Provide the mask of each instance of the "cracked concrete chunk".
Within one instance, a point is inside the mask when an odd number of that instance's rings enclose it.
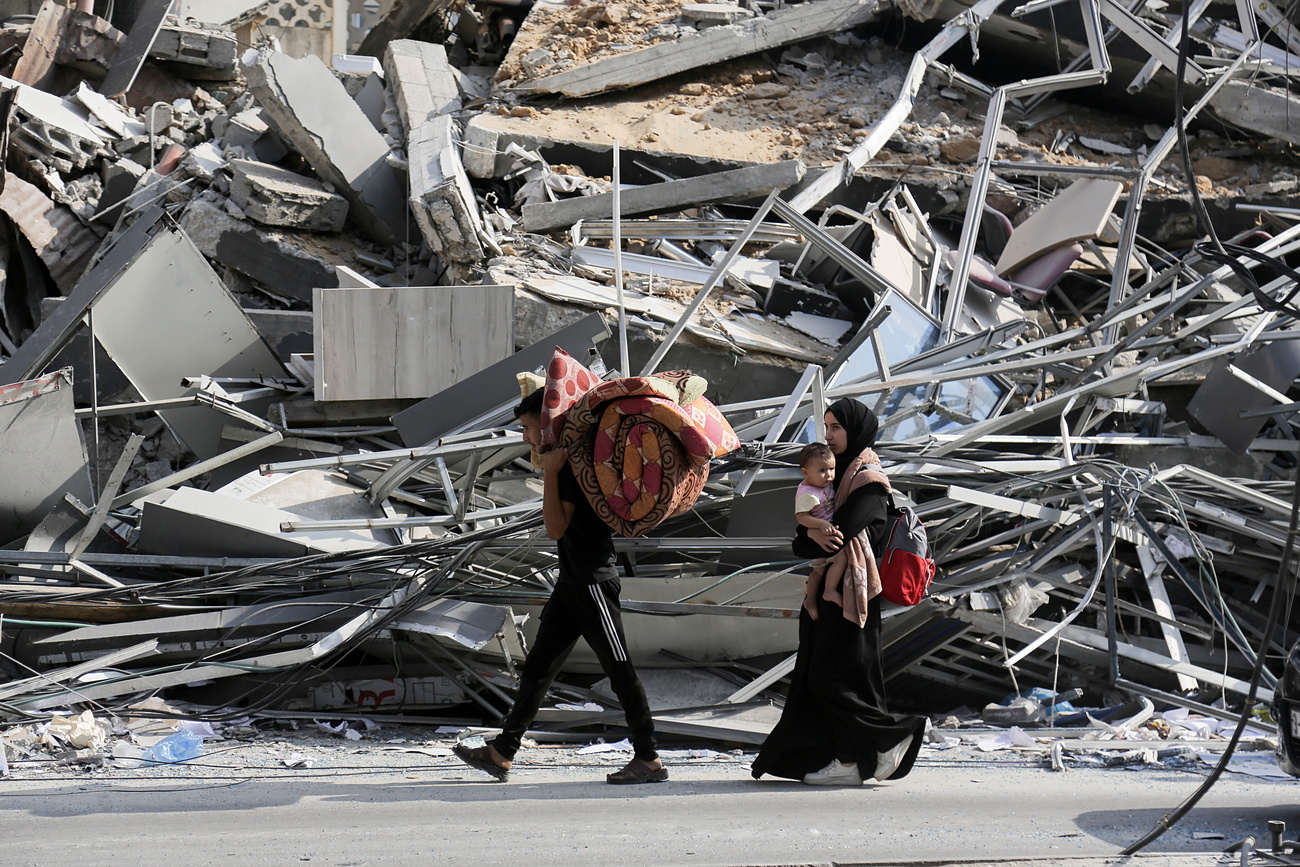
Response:
[[[234,160],[230,164],[234,176],[230,193],[234,201],[248,217],[264,225],[292,227],[312,231],[335,232],[342,230],[348,211],[348,203],[344,198],[327,190],[319,182],[270,164],[247,160]]]
[[[406,199],[396,171],[388,164],[389,146],[326,66],[313,55],[298,60],[277,52],[269,51],[247,53],[243,65],[252,90],[281,135],[310,163],[315,171],[350,202],[352,219],[376,242],[390,245],[400,242],[407,216]]]
[[[312,287],[337,287],[337,278],[332,269],[311,252],[269,232],[259,231],[255,226],[235,219],[218,206],[206,201],[191,202],[180,220],[180,225],[205,256],[246,275],[279,295],[305,302],[310,302]]]

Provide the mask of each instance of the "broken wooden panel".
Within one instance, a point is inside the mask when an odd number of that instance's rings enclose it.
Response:
[[[692,69],[849,29],[873,19],[877,0],[813,0],[782,8],[767,15],[728,25],[707,28],[695,36],[661,43],[525,83],[519,89],[570,96],[586,96],[654,81]]]
[[[513,286],[377,287],[363,288],[316,289],[313,297],[316,398],[323,401],[425,398],[510,355],[513,349]]]
[[[67,493],[87,502],[94,502],[85,445],[73,411],[71,370],[61,370],[46,376],[0,387],[0,477],[5,478],[3,504],[0,510],[0,539],[7,543],[33,530]]]
[[[516,373],[545,369],[557,347],[564,349],[573,357],[586,360],[596,353],[595,345],[609,337],[610,332],[601,313],[591,313],[574,323],[454,384],[440,392],[394,415],[392,421],[406,446],[422,446],[466,423],[505,404],[518,401],[519,391],[515,378]],[[454,406],[457,412],[448,411]]]
[[[1085,178],[1075,182],[1048,202],[1014,230],[996,264],[998,274],[1005,276],[1042,254],[1076,241],[1095,239],[1103,233],[1123,186],[1120,181],[1094,178]]]

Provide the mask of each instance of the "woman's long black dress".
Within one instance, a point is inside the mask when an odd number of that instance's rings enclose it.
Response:
[[[871,600],[864,628],[845,619],[840,605],[819,598],[817,620],[801,609],[798,653],[782,717],[764,743],[751,769],[755,778],[768,774],[797,780],[837,759],[844,763],[857,763],[863,779],[871,778],[879,752],[890,750],[909,737],[912,743],[891,779],[903,777],[910,771],[923,740],[924,717],[889,714],[886,709],[881,643],[880,598]],[[866,528],[874,550],[880,550],[887,522],[885,488],[871,483],[853,492],[837,510],[834,521],[848,540]],[[798,536],[795,543],[795,555],[813,558],[827,554],[806,536]]]

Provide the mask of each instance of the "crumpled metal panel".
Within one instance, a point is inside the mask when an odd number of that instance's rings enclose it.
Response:
[[[0,478],[4,479],[5,494],[0,504],[0,543],[10,542],[31,531],[67,492],[88,503],[94,500],[85,446],[73,408],[71,370],[65,369],[43,377],[0,387]]]

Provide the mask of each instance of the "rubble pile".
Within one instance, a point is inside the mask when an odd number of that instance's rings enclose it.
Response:
[[[148,38],[51,0],[0,33],[0,153],[0,460],[7,482],[0,516],[0,713],[14,727],[131,705],[161,692],[212,722],[280,713],[498,719],[556,559],[540,528],[540,484],[512,418],[520,374],[542,369],[558,346],[604,377],[691,368],[742,439],[742,449],[714,461],[696,508],[645,537],[618,539],[631,652],[640,666],[702,668],[698,693],[648,677],[664,733],[761,743],[793,654],[804,563],[790,560],[795,452],[820,432],[826,402],[857,396],[880,415],[884,469],[925,521],[941,572],[926,601],[885,614],[891,702],[941,715],[965,703],[988,725],[1050,721],[1015,699],[1075,692],[1090,727],[1131,707],[1195,713],[1226,721],[1279,687],[1296,626],[1270,629],[1269,609],[1290,597],[1297,373],[1295,116],[1283,68],[1300,45],[1272,5],[1232,9],[1250,20],[1199,20],[1181,45],[1177,9],[1132,11],[1109,0],[1032,3],[1007,15],[991,0],[964,7],[828,0],[790,4],[538,3],[523,17],[468,5],[439,19],[440,43],[396,34],[371,55],[289,57],[270,42],[244,47],[224,27],[162,18]],[[600,726],[615,718],[580,647],[544,721],[555,730]],[[1011,55],[1031,31],[1061,60],[1038,77],[985,81],[953,48]],[[1148,89],[1183,100],[1173,123],[1098,109]],[[1077,9],[1078,28],[1041,29],[1048,6]],[[1265,736],[1290,723],[1290,705],[1256,723]],[[925,41],[905,50],[896,37],[901,18]]]

